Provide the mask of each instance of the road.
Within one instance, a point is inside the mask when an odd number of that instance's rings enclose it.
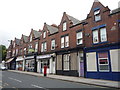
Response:
[[[11,88],[17,90],[21,89],[22,88],[29,88],[27,89],[34,88],[38,88],[44,90],[53,90],[53,88],[63,88],[60,90],[64,90],[64,88],[69,88],[73,89],[77,88],[75,89],[82,88],[98,88],[111,90],[109,88],[101,87],[102,86],[97,86],[85,84],[72,82],[59,80],[47,78],[45,77],[39,77],[30,75],[17,73],[8,71],[2,71],[2,75],[1,76],[2,78],[0,80],[0,88]],[[2,82],[2,86],[1,84]]]

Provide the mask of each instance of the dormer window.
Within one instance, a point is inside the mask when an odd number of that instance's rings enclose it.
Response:
[[[30,43],[32,40],[32,34],[30,37]]]
[[[100,10],[96,10],[95,12],[94,10],[94,15],[95,21],[100,21],[101,19]]]
[[[63,31],[67,30],[67,23],[65,21],[63,24]]]
[[[46,38],[46,32],[44,30],[43,34],[43,38]]]

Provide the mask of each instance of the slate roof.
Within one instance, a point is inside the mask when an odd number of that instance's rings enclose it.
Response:
[[[66,14],[69,20],[71,20],[74,26],[75,25],[80,23],[82,22],[77,19],[67,14]]]
[[[34,33],[35,38],[37,38],[41,36],[41,32],[39,32],[35,30],[33,30],[33,35]]]
[[[20,45],[20,39],[17,39],[17,37],[15,41],[16,45]]]
[[[47,29],[49,30],[50,34],[54,34],[54,33],[58,32],[58,28],[54,27],[55,26],[48,25],[46,24]]]
[[[120,7],[111,11],[111,14],[114,14],[120,12]]]
[[[28,36],[23,35],[23,39],[26,44],[28,41]]]

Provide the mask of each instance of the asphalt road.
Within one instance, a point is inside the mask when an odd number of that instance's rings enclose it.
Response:
[[[32,88],[32,89],[37,88],[43,90],[53,90],[53,88],[56,89],[61,88],[61,90],[63,90],[69,88],[73,89],[92,88],[99,89],[97,88],[104,90],[102,89],[107,89],[104,87],[103,87],[91,85],[84,84],[72,82],[65,81],[53,79],[48,78],[44,77],[40,77],[29,75],[17,73],[8,71],[2,71],[2,73],[0,77],[3,77],[1,78],[0,79],[0,88],[3,88],[3,89],[4,90],[4,88],[8,88],[10,89],[11,88],[17,90],[25,88],[29,89]],[[110,88],[106,88],[109,90],[110,90]]]

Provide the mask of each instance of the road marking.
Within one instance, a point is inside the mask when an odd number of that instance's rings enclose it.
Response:
[[[44,88],[33,84],[30,85],[37,88]]]
[[[9,77],[8,76],[9,79],[14,80],[21,83],[23,81],[20,81],[20,80]]]
[[[0,88],[3,88],[1,85]]]

